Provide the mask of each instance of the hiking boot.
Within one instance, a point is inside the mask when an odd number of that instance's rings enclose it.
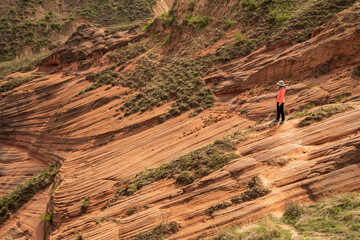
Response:
[[[283,124],[284,122],[285,121],[281,121],[280,124]]]
[[[278,122],[280,121],[276,119],[272,121],[275,122],[273,123]]]

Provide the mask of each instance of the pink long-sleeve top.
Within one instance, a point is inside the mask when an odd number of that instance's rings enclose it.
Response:
[[[286,89],[284,88],[280,88],[282,89],[278,90],[277,98],[277,102],[280,104],[281,104],[285,102],[285,97]]]

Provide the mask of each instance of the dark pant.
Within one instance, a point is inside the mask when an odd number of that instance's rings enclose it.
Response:
[[[280,115],[281,113],[282,121],[285,121],[284,107],[284,103],[280,103],[282,104],[280,106],[278,101],[277,103],[277,118],[275,119],[279,120],[280,119]]]

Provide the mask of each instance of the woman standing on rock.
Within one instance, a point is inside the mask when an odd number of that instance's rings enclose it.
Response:
[[[284,108],[285,96],[286,90],[285,86],[286,86],[283,80],[282,80],[277,83],[278,87],[277,100],[277,116],[275,120],[272,122],[278,122],[280,118],[280,113],[282,118],[280,124],[283,124],[285,120]]]

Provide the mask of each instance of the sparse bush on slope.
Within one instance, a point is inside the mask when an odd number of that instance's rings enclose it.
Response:
[[[353,108],[353,107],[345,105],[334,105],[336,106],[323,107],[311,113],[306,114],[306,116],[303,120],[298,123],[298,127],[304,127],[316,122],[322,121],[322,120],[330,117],[334,115],[348,110]]]
[[[284,213],[282,219],[279,219],[267,217],[259,223],[245,228],[234,226],[219,233],[213,240],[252,240],[277,239],[281,240],[294,239],[292,232],[284,228],[284,224],[290,224],[289,228],[293,228],[298,231],[299,236],[295,239],[317,239],[318,236],[322,239],[360,239],[360,198],[359,194],[353,193],[348,193],[326,198],[314,204],[308,205],[304,205],[294,204],[290,205]]]
[[[171,109],[159,119],[159,123],[164,122],[170,118],[178,116],[187,111],[193,109],[191,116],[196,115],[205,110],[212,107],[215,100],[212,92],[206,85],[202,79],[203,76],[212,65],[216,63],[222,63],[240,56],[245,56],[254,50],[256,46],[256,40],[242,38],[237,40],[234,44],[221,48],[216,53],[194,58],[190,56],[171,58],[159,58],[149,53],[136,61],[136,68],[122,75],[121,70],[131,63],[133,59],[145,51],[149,47],[145,44],[140,42],[120,49],[111,55],[112,60],[116,62],[114,66],[99,73],[90,74],[86,79],[94,82],[94,84],[80,92],[77,96],[97,88],[104,85],[121,86],[136,90],[138,93],[134,96],[130,97],[116,110],[123,113],[120,118],[126,117],[135,113],[142,113],[163,105],[169,102],[174,102]]]
[[[306,206],[300,205],[291,206],[284,212],[283,221],[287,222],[294,226],[303,236],[315,236],[319,234],[323,237],[327,237],[337,239],[356,239],[360,238],[360,194],[350,193],[348,194],[342,194],[322,200],[317,203]]]
[[[35,78],[36,78],[36,75],[28,75],[30,76],[21,77],[11,78],[7,80],[4,84],[0,86],[0,92],[6,92],[18,87],[28,82],[29,82]]]
[[[85,18],[93,22],[103,26],[116,25],[128,25],[143,20],[153,16],[152,6],[156,3],[155,0],[112,0],[90,1],[79,1],[76,5],[71,2],[65,2],[52,7],[51,11],[39,0],[31,0],[27,1],[14,1],[13,7],[6,13],[0,8],[4,14],[0,20],[0,33],[1,37],[0,44],[0,62],[13,60],[18,54],[22,52],[25,46],[30,46],[32,53],[36,54],[45,49],[53,49],[57,47],[58,42],[52,42],[52,37],[65,25],[70,23],[78,17]]]
[[[285,37],[291,37],[295,42],[302,42],[309,39],[314,28],[323,24],[330,20],[333,15],[350,7],[358,1],[354,0],[335,0],[333,1],[321,0],[241,0],[240,4],[234,5],[233,8],[233,12],[227,16],[236,21],[244,33],[250,32],[251,38],[263,38],[263,43],[272,43],[282,39]]]
[[[127,181],[118,183],[119,187],[116,192],[114,198],[108,201],[107,206],[122,196],[130,196],[145,186],[157,181],[167,178],[178,178],[180,175],[179,183],[184,185],[192,183],[193,180],[203,177],[221,168],[230,161],[240,156],[233,153],[235,149],[233,144],[226,139],[222,141],[218,140],[213,144],[203,147],[170,162],[162,165],[157,168],[146,170],[143,171]],[[191,182],[189,179],[191,175]],[[186,179],[183,175],[186,175]]]
[[[94,82],[94,84],[81,92],[77,95],[93,90],[103,85],[118,85],[132,89],[137,90],[138,94],[127,99],[116,111],[123,112],[124,117],[140,112],[141,113],[163,105],[168,102],[174,102],[168,113],[160,117],[159,122],[163,122],[172,117],[177,116],[191,109],[194,109],[194,116],[208,108],[212,107],[215,100],[213,94],[209,88],[207,88],[201,77],[211,65],[212,60],[208,58],[187,59],[189,58],[163,59],[159,63],[155,60],[150,60],[147,56],[137,61],[137,65],[135,69],[123,75],[109,69],[103,71],[99,73],[89,75],[87,79]],[[126,63],[120,59],[116,66],[122,68]],[[120,53],[120,55],[124,55],[129,59],[133,58],[136,54],[129,58],[127,54]],[[140,54],[143,50],[137,51]],[[112,58],[117,59],[117,57]]]
[[[46,189],[47,187],[51,185],[58,171],[56,164],[52,164],[50,167],[44,170],[39,174],[33,177],[23,184],[18,185],[16,189],[9,194],[7,194],[0,199],[0,227],[10,216],[10,215],[15,213],[19,208],[33,197],[38,191]]]
[[[167,224],[162,223],[150,230],[146,232],[137,234],[135,237],[124,239],[122,240],[160,240],[165,238],[163,237],[167,237],[179,231],[181,227],[179,223],[173,221]]]
[[[283,228],[279,225],[279,221],[273,218],[267,217],[264,220],[257,224],[249,227],[248,228],[234,227],[225,230],[219,233],[217,237],[213,238],[213,240],[271,240],[275,239],[280,240],[291,240],[292,238],[290,231]]]
[[[225,209],[233,205],[239,204],[244,202],[253,200],[266,195],[271,192],[270,188],[265,181],[266,181],[263,177],[259,176],[254,176],[248,184],[248,189],[238,196],[232,198],[230,202],[223,202],[210,207],[206,209],[205,213],[210,216],[215,212],[219,210]]]
[[[52,53],[52,51],[48,51],[43,53],[30,56],[5,62],[1,62],[0,65],[0,79],[12,73],[17,72],[26,72],[34,70],[36,67],[41,61]]]
[[[355,68],[354,69],[352,75],[356,77],[359,77],[360,75],[360,65]]]

